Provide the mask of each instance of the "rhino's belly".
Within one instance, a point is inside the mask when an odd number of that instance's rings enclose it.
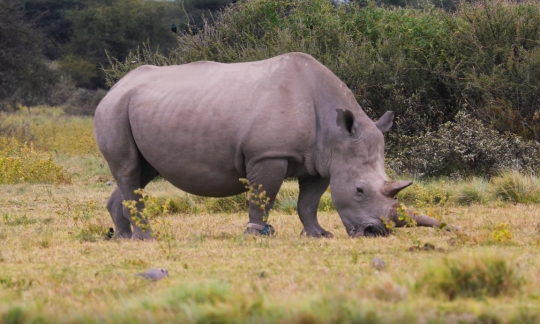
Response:
[[[239,194],[246,191],[244,185],[239,181],[240,176],[236,174],[227,174],[215,172],[212,172],[195,176],[189,174],[188,170],[179,170],[176,172],[170,172],[163,177],[176,187],[184,191],[195,195],[211,197],[225,197]]]
[[[240,172],[235,166],[235,153],[233,144],[225,141],[218,145],[215,141],[189,141],[183,140],[169,141],[162,138],[151,140],[139,140],[137,144],[140,151],[144,157],[160,174],[165,179],[175,186],[184,191],[197,195],[213,197],[224,197],[238,194],[245,191],[244,185],[238,180],[243,177]],[[243,165],[243,161],[237,161],[236,165]]]

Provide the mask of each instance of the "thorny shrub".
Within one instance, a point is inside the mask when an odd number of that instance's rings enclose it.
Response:
[[[71,182],[71,178],[64,169],[53,161],[51,155],[36,151],[32,144],[21,143],[13,138],[0,137],[0,183],[7,184],[21,183],[25,182],[30,183],[49,183],[58,184]]]
[[[169,257],[172,257],[172,250],[174,237],[170,220],[165,217],[169,215],[170,209],[170,200],[168,199],[162,203],[158,198],[151,196],[142,189],[138,189],[133,192],[141,197],[138,201],[123,201],[123,205],[129,210],[132,218],[136,225],[142,229],[142,231],[146,231],[152,228],[152,237],[156,239],[162,252]],[[139,212],[136,205],[144,204],[144,208]]]
[[[510,133],[502,134],[485,126],[478,120],[465,113],[461,113],[456,116],[456,122],[447,122],[436,131],[429,131],[419,136],[403,137],[402,141],[409,143],[395,158],[388,159],[389,167],[397,173],[405,173],[412,174],[419,178],[426,177],[449,176],[485,175],[492,176],[504,170],[512,169],[524,172],[532,172],[540,170],[540,144],[533,141],[525,141],[519,137]]]

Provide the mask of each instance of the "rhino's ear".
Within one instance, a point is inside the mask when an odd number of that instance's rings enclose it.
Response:
[[[376,123],[377,127],[384,133],[388,131],[390,129],[393,124],[394,115],[393,111],[387,111]]]
[[[348,110],[336,109],[337,113],[337,118],[336,122],[337,124],[342,130],[350,135],[354,135],[358,133],[358,130],[356,129],[354,116],[352,112]]]

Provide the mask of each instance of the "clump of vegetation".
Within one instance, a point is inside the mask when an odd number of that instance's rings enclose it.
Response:
[[[416,207],[426,207],[443,206],[448,203],[451,193],[448,189],[444,180],[433,183],[415,183],[405,190],[401,191],[398,195],[398,200],[408,205],[412,205]]]
[[[106,70],[108,84],[112,85],[128,72],[142,64],[170,65],[187,63],[199,60],[210,60],[228,63],[260,60],[288,52],[295,51],[311,54],[336,74],[355,94],[358,101],[369,116],[376,119],[389,109],[396,112],[395,126],[388,138],[388,152],[396,173],[409,173],[418,177],[447,176],[493,175],[508,167],[523,170],[539,170],[540,118],[536,96],[540,74],[540,32],[539,7],[532,1],[515,2],[502,0],[464,3],[452,13],[430,6],[415,9],[378,7],[372,2],[334,6],[327,0],[261,0],[240,2],[225,9],[222,14],[216,16],[214,24],[208,24],[195,35],[188,33],[179,36],[177,47],[167,56],[144,47],[132,52],[124,61],[111,59],[111,68]]]
[[[168,216],[171,204],[168,198],[163,204],[155,197],[151,196],[142,189],[135,190],[135,194],[142,196],[138,201],[124,201],[123,204],[128,209],[133,220],[138,227],[140,227],[143,232],[152,229],[152,237],[156,239],[163,253],[172,258],[172,250],[174,238],[170,222],[171,221],[164,216]],[[143,203],[145,207],[139,212],[136,205]]]
[[[490,253],[478,253],[470,255],[457,254],[445,257],[437,264],[430,267],[421,280],[421,284],[420,288],[426,289],[429,294],[435,296],[441,296],[446,299],[452,300],[458,298],[476,298],[480,299],[488,297],[496,297],[502,295],[509,295],[518,291],[523,283],[523,279],[520,274],[516,264],[505,255],[492,252]]]
[[[92,90],[80,88],[81,89],[76,90],[72,96],[66,103],[65,108],[66,113],[72,115],[84,115],[93,116],[96,108],[100,102],[107,93],[107,91],[102,89]]]
[[[488,182],[484,179],[475,177],[467,181],[466,181],[460,185],[458,184],[456,185],[455,196],[455,201],[460,205],[470,205],[475,203],[480,204],[485,202],[489,200],[488,193]]]
[[[73,227],[73,237],[82,242],[95,242],[99,239],[103,238],[106,233],[108,228],[102,223],[95,216],[99,209],[99,204],[95,201],[89,201],[77,202],[65,196],[62,200],[55,200],[56,208],[56,214],[60,216],[63,220],[71,223]]]
[[[266,192],[263,188],[262,184],[257,184],[250,182],[244,178],[239,179],[239,181],[244,184],[247,191],[247,200],[251,203],[255,204],[257,206],[264,212],[263,217],[263,221],[266,222],[268,217],[266,210],[267,205],[270,203],[270,198],[266,196]]]
[[[513,170],[508,170],[502,172],[488,180],[484,178],[475,177],[463,180],[435,179],[424,181],[417,181],[411,187],[404,190],[397,195],[399,201],[417,208],[444,208],[445,206],[460,205],[483,204],[498,201],[517,203],[532,204],[540,202],[540,180],[537,176]]]
[[[96,144],[94,136],[93,123],[92,119],[87,117],[66,116],[63,110],[57,107],[20,107],[18,114],[12,114],[0,113],[0,136],[14,138],[20,142],[32,143],[36,150],[53,154],[70,155],[72,156],[90,154],[97,155],[99,151]]]
[[[494,196],[505,201],[516,203],[540,203],[540,179],[531,175],[523,174],[516,171],[504,172],[500,175],[491,179],[490,185],[490,189]]]
[[[498,243],[502,243],[509,242],[512,238],[512,233],[510,229],[510,225],[507,223],[501,222],[503,223],[497,223],[493,232],[492,231],[492,236],[495,242]]]
[[[370,294],[379,300],[391,302],[398,302],[404,300],[408,294],[408,290],[406,286],[396,283],[389,275],[385,274],[380,274],[378,279],[369,289]]]
[[[32,144],[21,143],[13,138],[0,137],[0,183],[7,184],[22,183],[26,182],[31,183],[51,183],[55,184],[70,183],[71,181],[69,174],[60,166],[53,161],[51,155],[36,151]]]
[[[508,133],[502,135],[496,130],[486,127],[479,121],[464,113],[456,115],[456,121],[443,124],[435,131],[428,131],[422,135],[409,137],[405,136],[401,137],[404,149],[398,153],[397,157],[388,160],[389,167],[399,174],[405,173],[414,175],[419,178],[426,177],[481,175],[491,176],[503,171],[511,169],[526,172],[532,172],[540,169],[540,143],[525,141],[515,135]]]

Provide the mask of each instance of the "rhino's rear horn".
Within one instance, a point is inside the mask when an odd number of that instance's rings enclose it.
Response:
[[[394,113],[391,111],[387,111],[375,124],[383,133],[387,132],[392,126],[393,125]]]
[[[412,181],[401,180],[399,181],[385,181],[385,182],[381,190],[382,194],[388,197],[394,198],[400,191],[412,184]]]

